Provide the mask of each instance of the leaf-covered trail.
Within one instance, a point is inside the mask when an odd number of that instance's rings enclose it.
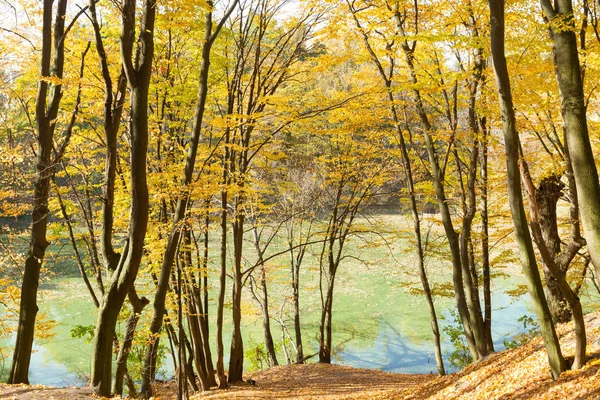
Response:
[[[197,396],[198,399],[282,399],[387,399],[391,391],[415,388],[420,385],[435,379],[435,375],[398,374],[336,365],[316,364],[280,366],[252,375],[252,379],[256,381],[256,387],[248,384],[235,386],[228,390]]]

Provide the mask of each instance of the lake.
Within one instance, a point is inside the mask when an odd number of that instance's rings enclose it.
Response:
[[[416,267],[410,251],[410,241],[400,240],[401,245],[385,247],[385,251],[380,247],[355,243],[348,250],[357,254],[367,263],[351,259],[339,267],[334,298],[333,329],[334,363],[358,367],[405,373],[435,373],[436,369],[429,317],[423,296],[409,294],[405,283],[410,282],[419,287]],[[78,325],[91,325],[95,323],[96,311],[79,276],[63,274],[44,279],[39,297],[40,313],[45,313],[47,318],[57,322],[52,339],[36,340],[30,368],[30,383],[54,386],[84,385],[90,373],[91,345],[85,338],[72,338],[69,331]],[[518,317],[533,316],[528,295],[513,300],[505,291],[525,282],[515,265],[493,271],[505,274],[493,280],[493,337],[496,350],[503,349],[503,340],[525,330]],[[318,294],[318,271],[314,256],[308,255],[301,273],[301,314],[305,355],[318,351],[318,325],[320,309],[320,298]],[[274,317],[283,308],[283,320],[289,332],[293,332],[289,280],[286,257],[278,257],[267,266],[271,312]],[[260,310],[246,289],[243,299],[243,329],[245,350],[255,347],[263,341]],[[428,272],[433,282],[450,282],[451,268],[447,260],[439,261],[432,258],[428,261]],[[454,299],[436,297],[436,306],[442,327],[453,323]],[[136,289],[143,295],[151,296],[153,286],[147,272],[141,271]],[[230,340],[230,309],[226,307],[224,336],[226,367]],[[0,341],[9,357],[3,361],[4,378],[10,365],[12,339],[6,337]],[[447,335],[443,334],[442,348],[448,372],[454,370],[446,360],[453,349]],[[159,375],[163,378],[173,377],[172,361],[167,356]],[[281,344],[282,328],[278,322],[272,320],[272,332],[275,340]],[[211,286],[210,318],[214,333],[215,286]],[[250,372],[261,367],[260,361],[249,358],[245,362],[245,368]],[[209,275],[212,285],[216,285],[217,267],[211,261]],[[150,311],[147,306],[139,330],[146,329]],[[585,305],[594,303],[586,291],[581,297]],[[280,346],[278,357],[280,363],[286,362]],[[228,279],[227,295],[231,289],[231,283]],[[288,345],[288,350],[293,358],[292,348]]]

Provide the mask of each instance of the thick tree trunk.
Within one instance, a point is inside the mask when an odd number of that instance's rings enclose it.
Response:
[[[109,289],[105,294],[99,311],[95,334],[92,367],[91,382],[99,395],[106,396],[110,395],[112,373],[112,341],[114,337],[117,318],[126,296],[134,282],[141,262],[148,220],[149,205],[146,172],[148,137],[148,95],[154,46],[153,38],[156,4],[154,0],[145,0],[139,39],[140,51],[133,65],[132,58],[135,29],[135,8],[133,0],[126,0],[124,4],[121,43],[123,63],[130,87],[131,97],[131,119],[130,124],[131,138],[131,174],[130,179],[131,203],[128,240],[126,245],[127,251],[123,251],[119,264],[113,274]]]
[[[49,244],[46,237],[48,214],[48,200],[51,179],[55,170],[54,164],[56,160],[52,160],[53,140],[56,120],[59,104],[62,97],[62,85],[52,86],[50,102],[47,107],[48,81],[40,78],[36,100],[36,111],[37,155],[31,233],[28,252],[21,286],[19,320],[17,329],[16,340],[8,383],[29,383],[28,374],[34,336],[36,316],[38,311],[37,298],[40,272],[46,249]],[[59,0],[54,26],[54,58],[51,72],[50,65],[52,50],[52,0],[44,0],[43,11],[41,74],[42,78],[48,78],[52,75],[60,79],[63,77],[65,16],[67,0]]]
[[[516,239],[520,252],[521,263],[527,280],[527,285],[534,307],[547,351],[552,377],[556,380],[566,368],[547,302],[543,292],[543,288],[536,261],[532,242],[526,219],[521,190],[520,174],[518,165],[519,159],[519,141],[515,123],[515,117],[510,86],[510,81],[505,57],[504,44],[504,0],[488,0],[490,12],[492,58],[493,62],[500,107],[502,115],[504,137],[505,141],[508,176],[509,201],[514,223]]]
[[[543,202],[553,195],[552,192],[560,192],[560,188],[553,187],[549,184],[547,179],[542,181],[542,196],[539,196],[532,182],[526,162],[521,159],[521,172],[524,183],[530,198],[530,215],[532,232],[544,264],[568,305],[569,309],[572,313],[574,321],[574,329],[576,337],[575,355],[573,363],[573,369],[581,368],[586,363],[586,336],[581,304],[576,294],[571,288],[567,282],[560,266],[568,266],[571,261],[581,246],[577,241],[571,242],[562,253],[557,254],[548,246],[553,245],[560,250],[560,242],[552,243],[558,236],[551,235],[547,240],[544,236],[540,227],[540,205],[536,200],[541,197]],[[551,204],[556,204],[552,202],[541,205],[545,208],[551,208]]]
[[[562,115],[568,152],[576,183],[576,188],[584,234],[589,252],[596,271],[596,276],[600,278],[600,184],[598,180],[598,174],[590,141],[586,117],[586,107],[576,34],[571,28],[574,24],[572,0],[560,0],[554,2],[554,7],[549,0],[541,0],[542,8],[548,21],[550,21],[551,35],[554,47],[554,60],[556,68],[556,76],[561,95]]]

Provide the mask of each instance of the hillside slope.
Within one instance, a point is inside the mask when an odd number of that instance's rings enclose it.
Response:
[[[469,366],[459,373],[436,379],[410,391],[395,392],[391,399],[395,397],[414,400],[429,399],[500,399],[504,400],[513,399],[600,399],[600,312],[586,315],[586,323],[588,363],[583,369],[564,372],[557,381],[551,381],[547,357],[541,338],[537,338],[518,348],[497,353],[477,364]],[[564,356],[572,359],[574,352],[574,336],[571,323],[559,326],[558,331]]]

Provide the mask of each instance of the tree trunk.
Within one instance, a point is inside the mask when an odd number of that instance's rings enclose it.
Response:
[[[562,117],[565,131],[566,143],[575,180],[581,218],[588,249],[596,271],[596,276],[600,278],[600,185],[598,179],[598,174],[590,142],[586,117],[586,108],[576,35],[572,28],[574,24],[572,1],[566,0],[554,1],[554,8],[549,0],[541,0],[542,8],[550,26],[554,49],[554,60],[556,68],[556,76],[561,96],[562,110]]]
[[[327,284],[325,302],[322,309],[320,326],[319,347],[319,362],[329,364],[331,363],[332,332],[332,317],[333,295],[333,290],[334,276],[327,277]]]
[[[558,201],[562,195],[563,185],[557,175],[543,178],[535,192],[535,200],[539,215],[539,224],[542,236],[551,255],[555,260],[561,252],[561,243],[558,231],[556,208]],[[545,291],[552,317],[555,322],[562,323],[570,321],[572,316],[563,294],[562,294],[557,280],[552,274],[547,264],[542,260],[544,273],[546,282]],[[562,279],[566,279],[566,270],[559,269]]]
[[[200,68],[198,95],[192,130],[192,139],[189,147],[185,165],[184,177],[182,183],[185,193],[178,199],[172,227],[162,264],[153,306],[153,315],[150,329],[152,337],[157,339],[149,343],[146,349],[142,385],[142,395],[146,398],[152,397],[152,385],[154,368],[152,366],[156,364],[156,360],[160,330],[161,330],[170,273],[175,257],[181,234],[182,224],[189,202],[188,187],[192,182],[198,146],[200,137],[208,90],[208,80],[210,64],[210,54],[212,45],[225,21],[233,9],[232,5],[213,34],[212,29],[212,1],[207,2],[211,10],[205,14],[204,38]]]
[[[294,327],[296,350],[296,363],[303,363],[304,356],[302,338],[300,318],[299,291],[299,272],[301,261],[296,260],[296,262],[294,262],[292,254],[291,270],[292,268],[292,284],[293,296],[294,318]],[[299,250],[303,252],[303,249]]]
[[[424,254],[421,233],[421,227],[414,184],[411,161],[407,149],[403,134],[392,88],[393,68],[387,74],[380,60],[371,45],[368,36],[363,31],[363,39],[371,57],[378,71],[386,86],[389,104],[401,150],[403,167],[404,166],[410,199],[410,207],[413,220],[413,226],[416,242],[416,251],[419,274],[428,307],[432,332],[434,336],[434,349],[437,369],[440,376],[445,375],[445,371],[441,349],[439,327],[432,295],[424,264]],[[351,9],[358,27],[361,28],[355,10]]]
[[[265,338],[265,346],[267,351],[269,367],[271,367],[279,365],[276,355],[273,338],[270,327],[270,319],[268,307],[268,293],[266,279],[266,274],[264,265],[262,265],[260,272],[260,285],[261,285],[263,301],[261,303],[263,330]]]
[[[232,313],[233,317],[232,326],[232,338],[230,350],[229,370],[228,383],[234,383],[242,381],[244,352],[243,351],[243,341],[241,333],[241,309],[242,275],[241,267],[242,257],[244,226],[244,216],[241,204],[241,195],[237,195],[235,201],[236,205],[236,209],[233,226],[234,248],[234,262],[233,277],[232,300]]]
[[[453,269],[453,283],[458,312],[463,326],[469,350],[474,360],[477,361],[488,354],[488,349],[485,343],[483,330],[482,318],[472,314],[481,308],[470,309],[468,305],[475,306],[473,294],[466,296],[464,280],[470,281],[470,273],[468,265],[462,265],[467,259],[461,251],[461,239],[454,228],[444,187],[444,172],[440,167],[431,134],[433,128],[424,106],[420,91],[417,86],[417,77],[414,62],[414,50],[417,42],[410,46],[404,32],[404,21],[397,6],[393,13],[398,30],[403,39],[400,45],[403,51],[408,68],[409,82],[413,85],[412,94],[419,118],[423,126],[423,135],[431,168],[431,173],[442,221],[451,253]],[[469,240],[464,240],[463,247],[467,244]],[[466,231],[461,234],[466,239]],[[462,274],[469,274],[468,278]],[[466,289],[471,290],[470,285]],[[465,225],[469,227],[470,223]]]
[[[263,330],[265,344],[265,348],[267,352],[268,362],[269,367],[271,367],[279,365],[275,351],[274,342],[270,326],[270,317],[269,310],[268,291],[266,277],[266,269],[264,263],[264,254],[266,247],[261,249],[260,237],[256,225],[253,225],[252,230],[255,249],[258,255],[258,262],[260,267],[259,274],[260,289],[262,293],[258,296],[252,291],[255,298],[259,303],[261,307]]]
[[[121,396],[123,392],[123,386],[125,375],[127,371],[127,361],[133,342],[135,330],[143,309],[150,302],[145,297],[139,298],[134,287],[132,288],[128,294],[131,305],[131,313],[127,321],[125,335],[117,358],[115,376],[113,383],[112,393],[118,396]]]
[[[131,203],[128,240],[126,245],[127,251],[123,251],[119,264],[114,272],[110,286],[104,297],[99,311],[95,334],[92,367],[91,382],[99,395],[106,396],[110,395],[112,373],[112,342],[118,315],[127,294],[135,280],[141,261],[147,227],[149,206],[146,170],[148,139],[148,95],[154,46],[153,38],[156,4],[154,0],[146,0],[143,13],[139,41],[140,50],[134,64],[132,57],[135,32],[135,6],[133,0],[124,0],[121,45],[123,62],[131,93],[131,119],[130,124],[131,138],[131,174],[130,179]]]
[[[566,367],[544,293],[536,261],[532,242],[526,219],[521,190],[520,174],[518,165],[519,155],[519,141],[515,123],[515,117],[510,86],[510,81],[505,57],[504,42],[504,0],[488,0],[490,12],[491,38],[492,57],[499,100],[502,116],[508,176],[509,203],[511,208],[516,239],[520,252],[521,263],[527,280],[527,285],[534,307],[547,351],[551,372],[553,379],[557,379]]]
[[[34,336],[36,316],[38,311],[37,299],[40,271],[48,243],[46,236],[48,216],[48,199],[51,179],[54,173],[56,160],[52,160],[53,141],[56,119],[62,94],[62,85],[53,85],[49,104],[47,109],[48,80],[40,79],[37,92],[35,117],[36,121],[37,150],[36,173],[34,184],[34,194],[30,242],[21,286],[19,318],[16,336],[16,341],[8,383],[29,383],[28,374]],[[52,75],[59,79],[63,77],[65,17],[67,0],[59,0],[54,26],[54,58],[51,72],[50,65],[52,50],[52,0],[44,0],[43,13],[41,64],[41,76],[46,79]]]
[[[227,264],[227,191],[223,189],[221,197],[221,237],[220,262],[219,291],[217,309],[216,335],[217,341],[217,360],[216,367],[218,388],[223,389],[227,387],[227,381],[224,369],[224,355],[223,332],[223,320],[225,297]],[[226,147],[223,165],[223,181],[226,185],[228,180],[227,175],[228,151]],[[225,143],[229,142],[227,132]]]
[[[491,281],[490,268],[489,245],[488,205],[488,141],[486,119],[480,119],[482,135],[480,155],[481,154],[480,172],[481,180],[481,207],[480,211],[482,236],[481,241],[483,285],[484,305],[484,329],[488,351],[493,352],[494,350],[491,326],[492,316],[491,293]]]
[[[573,364],[573,369],[581,368],[586,363],[586,342],[585,325],[582,312],[581,304],[575,292],[571,289],[562,272],[560,265],[567,267],[581,246],[577,241],[571,242],[564,252],[558,255],[553,254],[553,250],[548,247],[553,244],[560,250],[560,243],[551,243],[558,235],[549,238],[548,242],[544,236],[540,227],[540,204],[536,201],[539,197],[533,184],[526,162],[521,159],[521,175],[530,198],[530,209],[531,226],[534,239],[537,245],[544,264],[551,275],[568,305],[574,319],[574,329],[576,337],[576,346]],[[546,200],[553,195],[546,190],[557,191],[556,188],[546,189],[547,184],[542,186],[546,192],[541,196]],[[548,208],[548,204],[543,205]],[[543,184],[548,181],[542,181]]]

